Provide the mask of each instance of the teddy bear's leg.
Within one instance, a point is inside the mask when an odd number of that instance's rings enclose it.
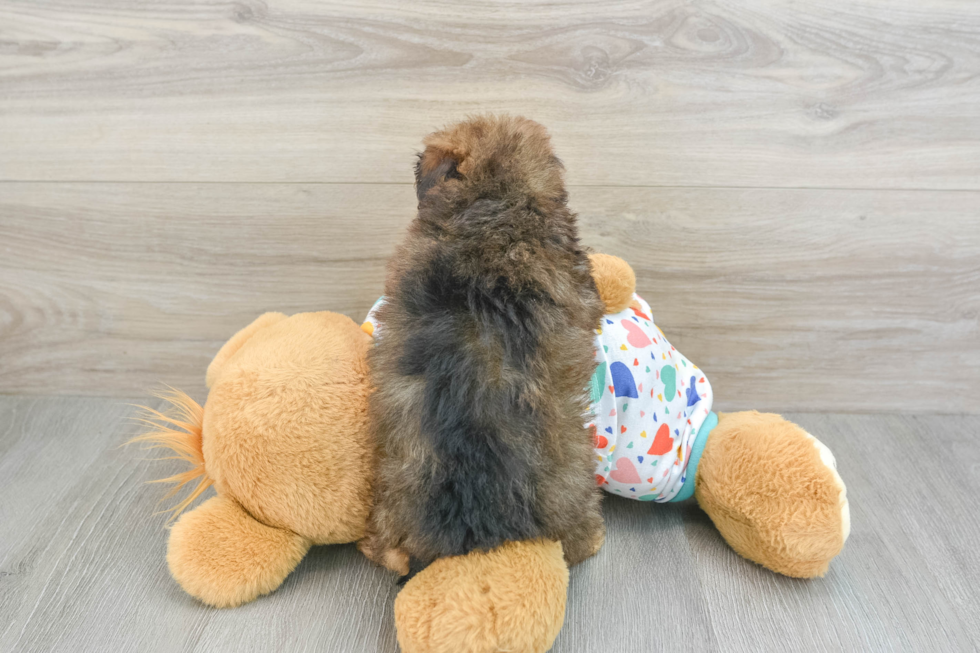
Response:
[[[403,653],[491,653],[501,651],[516,653],[540,653],[549,650],[563,623],[567,593],[568,573],[560,543],[546,539],[507,543],[489,552],[472,552],[464,556],[439,559],[410,580],[396,598],[394,609],[398,640]]]
[[[849,532],[849,513],[845,489],[829,450],[798,426],[777,415],[751,411],[720,415],[719,424],[711,431],[696,472],[695,497],[728,543],[741,555],[781,574],[802,578],[821,576],[827,571],[830,560],[839,553]]]
[[[233,607],[250,601],[279,587],[288,574],[295,568],[311,546],[310,541],[292,532],[264,525],[253,518],[234,500],[218,494],[183,516],[171,529],[167,558],[171,574],[188,593],[206,603],[218,607]]]

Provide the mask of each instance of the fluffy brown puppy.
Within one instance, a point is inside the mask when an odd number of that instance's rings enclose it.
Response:
[[[603,311],[586,255],[578,244],[575,215],[567,208],[562,165],[553,153],[545,128],[525,118],[487,116],[468,120],[428,136],[416,167],[418,215],[388,268],[384,303],[377,313],[379,336],[369,359],[375,389],[369,406],[379,458],[376,503],[363,550],[373,560],[406,574],[410,557],[424,565],[438,558],[494,548],[506,542],[542,538],[561,541],[567,563],[574,564],[597,552],[605,536],[598,491],[593,474],[593,442],[583,423],[588,404],[586,388],[594,368],[593,336]]]

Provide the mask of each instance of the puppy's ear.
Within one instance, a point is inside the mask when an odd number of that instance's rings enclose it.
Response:
[[[448,179],[461,179],[462,175],[457,170],[458,160],[446,150],[429,145],[418,157],[415,168],[417,198],[420,202],[429,190]]]

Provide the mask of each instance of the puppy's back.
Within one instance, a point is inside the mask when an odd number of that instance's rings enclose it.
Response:
[[[371,359],[377,387],[371,403],[381,457],[376,528],[390,546],[402,546],[414,557],[426,560],[494,547],[505,541],[560,536],[563,516],[555,514],[555,492],[596,494],[590,466],[591,444],[584,435],[585,389],[592,367],[592,330],[602,313],[585,256],[577,244],[573,215],[565,208],[560,166],[535,123],[480,123],[477,136],[458,146],[452,136],[441,139],[443,149],[428,147],[419,169],[420,213],[392,266],[386,290],[387,302],[378,314],[382,335]]]

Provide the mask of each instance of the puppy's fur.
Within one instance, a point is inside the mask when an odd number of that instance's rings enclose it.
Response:
[[[425,564],[436,558],[495,548],[503,543],[542,537],[561,541],[569,565],[594,554],[604,538],[599,492],[593,476],[593,443],[583,424],[588,402],[585,389],[594,368],[593,337],[603,311],[586,255],[578,244],[575,216],[567,207],[562,164],[553,154],[545,128],[529,119],[489,116],[472,119],[428,136],[416,168],[418,215],[388,268],[384,304],[378,315],[380,337],[369,358],[375,389],[371,401],[371,420],[379,456],[375,509],[362,550],[377,562],[406,573],[408,557]]]

